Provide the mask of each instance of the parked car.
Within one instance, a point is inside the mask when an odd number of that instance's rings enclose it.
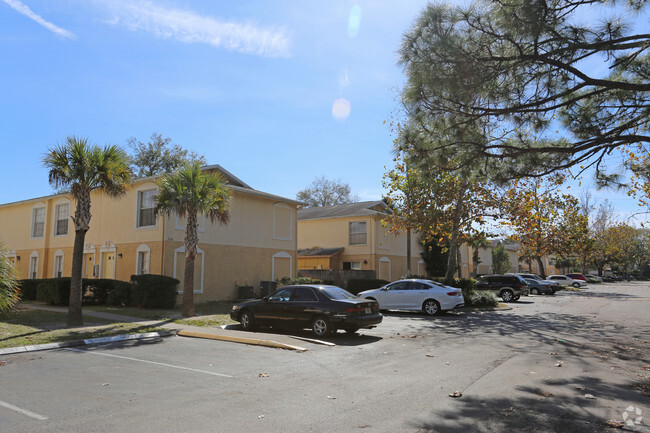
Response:
[[[587,276],[586,274],[586,279],[587,283],[602,283],[604,279],[596,275],[588,274]]]
[[[615,277],[608,275],[604,275],[602,278],[603,282],[616,282],[618,281]]]
[[[513,274],[507,275],[502,275],[496,274],[494,275],[486,275],[479,278],[476,284],[476,290],[485,290],[490,291],[502,298],[504,302],[518,301],[521,295],[526,296],[530,293],[527,282],[522,277]]]
[[[581,273],[571,273],[567,274],[564,274],[568,277],[576,280],[580,280],[587,281],[587,278]]]
[[[295,285],[281,288],[270,295],[261,299],[242,302],[233,306],[230,315],[232,319],[241,323],[241,328],[248,331],[264,326],[270,326],[276,328],[301,329],[309,328],[318,336],[328,336],[341,329],[352,334],[362,328],[370,329],[376,327],[383,319],[377,302],[372,300],[359,298],[339,287],[327,285]]]
[[[464,306],[464,298],[461,289],[451,287],[434,281],[422,279],[408,279],[393,282],[377,289],[362,292],[357,295],[366,299],[377,300],[381,309],[422,311],[429,315],[435,315]]]
[[[549,275],[546,281],[550,281],[565,286],[572,286],[576,288],[583,287],[587,286],[587,282],[583,280],[579,280],[573,279],[565,275]]]
[[[543,281],[543,278],[536,274],[526,273],[516,273],[515,275],[519,276],[527,280],[530,279],[534,279],[539,281]]]
[[[561,290],[563,287],[557,284],[531,278],[523,278],[527,283],[529,287],[530,294],[537,295],[543,294],[546,295],[554,295],[556,291]]]

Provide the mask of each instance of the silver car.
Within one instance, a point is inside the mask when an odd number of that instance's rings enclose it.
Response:
[[[434,315],[464,306],[464,298],[461,289],[451,287],[434,281],[422,279],[397,280],[380,288],[359,293],[358,297],[375,300],[379,303],[380,309],[389,310],[403,310],[422,311],[429,315]]]

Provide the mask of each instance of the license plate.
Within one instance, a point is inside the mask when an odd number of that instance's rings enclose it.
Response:
[[[365,314],[371,314],[371,308],[366,307],[365,310]]]

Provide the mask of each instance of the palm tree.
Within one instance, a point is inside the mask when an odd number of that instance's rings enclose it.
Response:
[[[186,317],[194,316],[194,302],[193,298],[194,286],[194,265],[198,242],[198,215],[203,214],[208,216],[212,222],[228,223],[229,219],[229,201],[231,192],[223,178],[217,173],[204,172],[199,163],[195,162],[184,166],[175,173],[163,175],[158,184],[160,189],[156,198],[157,202],[156,210],[167,215],[174,213],[186,219],[185,250],[185,266],[183,288],[183,303],[182,314]]]
[[[114,145],[102,147],[89,144],[87,138],[78,138],[74,136],[68,136],[65,144],[49,149],[43,160],[44,165],[49,171],[49,182],[56,189],[67,188],[77,203],[76,210],[72,219],[75,229],[75,236],[72,263],[70,298],[67,319],[67,326],[79,326],[83,324],[81,303],[82,299],[82,267],[85,236],[90,227],[91,213],[91,192],[95,189],[115,198],[125,193],[131,178],[128,156],[124,150]]]
[[[0,244],[0,314],[11,310],[19,300],[20,289],[18,284],[15,266],[10,259],[7,251],[4,245]]]

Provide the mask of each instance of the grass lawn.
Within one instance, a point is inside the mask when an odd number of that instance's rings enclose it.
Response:
[[[184,324],[193,326],[212,327],[236,323],[230,319],[229,313],[230,313],[233,303],[229,302],[210,302],[195,305],[195,317],[184,319],[181,314],[181,307],[177,306],[173,309],[144,309],[132,307],[84,307],[84,310],[110,313],[155,320],[173,320],[174,323]]]
[[[21,310],[0,315],[0,349],[5,348],[86,339],[113,336],[123,334],[131,334],[158,331],[162,329],[149,326],[145,326],[135,323],[124,323],[84,316],[84,326],[79,328],[66,328],[66,314],[53,312],[33,310]]]

